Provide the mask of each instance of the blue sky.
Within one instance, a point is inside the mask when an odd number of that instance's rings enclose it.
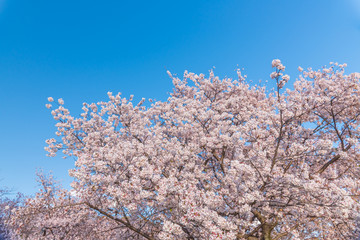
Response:
[[[185,70],[206,73],[215,66],[215,73],[221,77],[228,76],[235,77],[237,66],[244,68],[248,78],[256,82],[260,79],[268,81],[271,70],[271,60],[278,57],[282,60],[293,80],[297,77],[297,66],[318,68],[332,61],[348,64],[348,72],[360,71],[360,0],[268,0],[246,1],[237,0],[175,1],[50,1],[0,0],[0,180],[0,184],[30,195],[36,191],[35,172],[41,168],[46,172],[52,170],[53,174],[67,187],[71,180],[67,175],[67,170],[73,166],[74,159],[48,158],[44,149],[46,139],[55,136],[55,123],[45,106],[47,97],[64,98],[66,107],[75,115],[80,113],[83,102],[106,101],[108,91],[122,92],[124,96],[135,95],[135,99],[150,98],[165,100],[172,87],[171,81],[167,75],[166,69],[181,76]]]

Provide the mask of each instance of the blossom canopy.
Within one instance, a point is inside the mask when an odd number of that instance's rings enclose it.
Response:
[[[209,76],[185,72],[183,79],[171,76],[175,89],[166,101],[155,101],[148,107],[144,106],[145,99],[136,104],[118,94],[108,93],[109,102],[84,104],[81,117],[73,117],[60,98],[58,108],[49,104],[58,129],[56,138],[47,140],[47,150],[52,157],[59,151],[76,159],[74,168],[68,172],[75,180],[70,191],[57,187],[50,178],[39,177],[45,189],[13,210],[7,223],[16,235],[29,239],[241,239],[283,240],[288,239],[353,239],[357,233],[357,222],[359,215],[359,146],[360,86],[358,73],[344,74],[345,65],[333,64],[328,68],[317,70],[298,68],[301,73],[292,90],[285,87],[290,77],[284,74],[285,66],[276,58],[272,63],[275,70],[270,76],[276,84],[275,91],[269,92],[263,87],[249,85],[239,71],[239,79],[218,79],[211,70]]]

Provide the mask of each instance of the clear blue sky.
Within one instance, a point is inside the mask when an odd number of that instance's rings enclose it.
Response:
[[[166,69],[181,76],[185,70],[207,73],[214,65],[216,74],[222,76],[235,76],[237,66],[243,67],[248,77],[256,82],[260,79],[267,80],[272,69],[270,63],[273,58],[280,58],[294,81],[298,66],[318,68],[332,61],[349,64],[348,71],[360,71],[360,0],[250,0],[159,1],[98,1],[0,0],[0,169],[0,184],[30,195],[36,191],[35,172],[40,167],[46,172],[52,170],[55,176],[67,186],[71,180],[67,176],[67,170],[73,166],[73,159],[47,158],[44,149],[46,139],[55,136],[55,122],[45,107],[47,97],[63,98],[67,107],[75,114],[79,113],[83,102],[102,101],[107,99],[107,91],[121,92],[126,96],[133,94],[139,99],[143,97],[164,100],[172,88],[171,81],[167,75]]]

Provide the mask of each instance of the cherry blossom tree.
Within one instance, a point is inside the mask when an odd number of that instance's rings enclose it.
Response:
[[[7,229],[5,224],[4,223],[4,213],[7,208],[5,202],[5,196],[7,192],[7,190],[5,189],[0,189],[0,240],[6,239],[8,234],[7,233]]]
[[[39,175],[43,190],[13,210],[7,223],[20,238],[29,239],[246,239],[276,240],[295,239],[356,239],[357,221],[360,212],[359,195],[359,163],[360,73],[344,74],[345,64],[331,64],[329,68],[317,70],[298,68],[301,73],[291,89],[285,87],[290,77],[284,74],[285,68],[277,58],[272,63],[274,71],[270,76],[275,86],[274,90],[268,90],[264,87],[249,84],[239,71],[237,80],[227,78],[220,80],[211,70],[208,77],[185,72],[183,80],[169,73],[175,87],[167,101],[151,101],[151,106],[145,107],[143,98],[137,105],[130,99],[108,93],[110,101],[88,104],[84,103],[83,112],[80,117],[74,117],[64,106],[64,101],[59,98],[57,108],[50,97],[48,107],[57,123],[57,137],[47,140],[49,156],[54,156],[60,151],[66,156],[71,156],[76,159],[74,168],[68,174],[75,179],[69,192],[57,185],[53,179]]]
[[[8,188],[4,187],[0,189],[0,240],[4,240],[11,239],[12,231],[11,227],[7,224],[6,223],[6,222],[9,218],[11,215],[10,213],[12,209],[14,209],[20,203],[22,198],[22,194],[18,193],[15,197],[10,198],[10,195],[12,195],[11,191]]]

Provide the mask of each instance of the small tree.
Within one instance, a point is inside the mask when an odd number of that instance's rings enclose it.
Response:
[[[239,72],[239,80],[225,79],[221,80],[211,72],[209,77],[185,72],[183,80],[171,75],[174,85],[174,91],[166,102],[155,102],[149,107],[143,106],[144,100],[134,106],[132,100],[108,93],[110,102],[84,104],[82,116],[77,118],[70,115],[60,98],[58,108],[51,111],[56,121],[58,139],[49,139],[47,150],[52,157],[60,150],[66,155],[76,157],[75,168],[70,171],[70,176],[75,178],[70,192],[60,188],[55,188],[53,183],[43,178],[44,190],[25,202],[24,206],[17,208],[9,222],[19,236],[29,239],[258,239],[266,240],[295,239],[355,239],[356,220],[359,216],[359,159],[360,73],[344,74],[344,65],[333,64],[318,71],[298,69],[303,73],[294,83],[293,90],[283,88],[290,76],[283,74],[285,68],[278,59],[271,63],[276,70],[270,75],[276,84],[275,90],[267,94],[265,87],[249,86]],[[52,108],[51,103],[46,106]]]
[[[5,187],[0,189],[0,240],[5,240],[12,239],[13,232],[11,226],[7,224],[7,222],[11,216],[11,210],[17,207],[18,205],[22,200],[21,200],[23,196],[20,194],[16,194],[18,195],[14,198],[9,198],[9,195],[11,195],[11,191]],[[13,239],[15,239],[14,237],[13,235]]]
[[[5,211],[6,211],[8,207],[6,207],[7,205],[5,204],[6,200],[5,201],[5,196],[7,192],[5,189],[0,189],[0,240],[8,239],[7,238],[8,234],[7,233],[7,229],[4,223],[4,217]]]

